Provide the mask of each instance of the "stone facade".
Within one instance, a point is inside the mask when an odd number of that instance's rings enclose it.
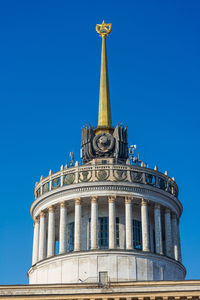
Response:
[[[43,285],[45,284],[36,285],[0,286],[0,297],[5,300],[12,299],[24,300],[27,299],[37,299],[44,300],[42,299],[67,300],[139,300],[199,300],[200,296],[200,280],[192,281],[156,281],[136,282],[114,283],[101,284],[91,283],[69,284]]]

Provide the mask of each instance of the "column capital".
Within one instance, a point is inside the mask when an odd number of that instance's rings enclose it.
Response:
[[[154,209],[160,209],[160,204],[156,203],[155,202]]]
[[[76,198],[75,201],[75,205],[80,205],[81,203],[81,198]]]
[[[55,209],[54,206],[49,206],[48,209],[49,212],[54,212]]]
[[[110,203],[114,203],[116,199],[116,196],[109,196],[108,199],[109,204]]]
[[[67,205],[68,204],[64,201],[60,203],[60,208],[65,208]]]
[[[171,214],[169,213],[171,212],[169,208],[166,207],[165,209],[165,213],[167,214]]]
[[[39,223],[39,218],[37,216],[34,220],[34,224]]]
[[[41,217],[45,217],[45,212],[43,211],[41,211],[39,215],[40,217],[41,219]]]
[[[177,217],[176,213],[172,212],[172,217],[173,219],[177,219]]]
[[[131,204],[133,200],[133,197],[128,196],[126,197],[125,198],[125,204]]]
[[[97,203],[98,199],[98,197],[96,196],[91,196],[90,199],[91,199],[91,203]]]
[[[146,199],[142,198],[141,201],[141,205],[144,206],[148,205],[148,203]]]

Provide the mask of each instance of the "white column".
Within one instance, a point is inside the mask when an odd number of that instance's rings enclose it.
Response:
[[[91,249],[97,249],[98,243],[98,202],[97,197],[93,196],[92,198],[91,196]]]
[[[108,197],[109,207],[109,249],[115,249],[116,247],[116,214],[115,203],[116,197]]]
[[[133,198],[131,197],[125,197],[125,221],[126,239],[126,249],[133,249],[133,225],[132,208],[132,202]]]
[[[61,254],[66,253],[67,231],[67,209],[66,204],[65,202],[61,202],[60,205],[60,216],[59,233],[59,254]]]
[[[141,206],[141,212],[142,230],[142,250],[145,251],[150,251],[149,231],[148,214],[148,205],[146,200],[144,199],[142,199]]]
[[[48,257],[56,255],[55,254],[55,214],[54,207],[52,206],[50,206],[48,212],[48,240],[47,255]]]
[[[33,244],[32,262],[32,264],[33,266],[36,262],[37,264],[38,258],[39,242],[39,226],[40,228],[39,219],[37,218],[35,218],[34,227]]]
[[[166,208],[168,209],[165,209],[165,243],[166,255],[170,257],[173,257],[172,252],[172,240],[171,223],[171,218],[170,209]]]
[[[178,256],[179,262],[182,262],[181,247],[180,232],[179,223],[179,221],[177,225],[178,237]]]
[[[154,218],[155,234],[155,252],[159,254],[163,254],[163,250],[162,237],[162,233],[161,216],[160,206],[159,204],[155,204],[154,209]]]
[[[46,213],[42,212],[40,214],[40,225],[39,242],[39,260],[44,260],[42,259],[46,258],[46,219],[45,214]]]
[[[177,222],[177,218],[175,213],[172,213],[172,233],[173,249],[173,255],[174,259],[178,261],[179,260],[178,245],[178,231]]]
[[[74,237],[74,251],[81,251],[81,210],[82,212],[81,205],[81,200],[82,199],[78,198],[76,199],[75,200],[75,220]]]

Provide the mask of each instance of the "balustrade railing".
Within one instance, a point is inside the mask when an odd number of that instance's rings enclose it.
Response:
[[[97,165],[93,165],[85,166],[77,166],[65,169],[61,168],[61,170],[55,173],[50,172],[50,175],[45,178],[42,178],[40,182],[36,184],[35,189],[35,197],[36,199],[48,192],[62,187],[80,183],[92,182],[105,181],[115,182],[120,181],[143,184],[158,188],[171,194],[178,198],[178,188],[174,180],[167,176],[161,173],[156,170],[130,165],[123,165],[107,164]]]

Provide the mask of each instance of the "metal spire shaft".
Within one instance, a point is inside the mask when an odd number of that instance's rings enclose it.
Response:
[[[102,42],[101,61],[101,71],[100,80],[99,101],[99,105],[98,122],[98,126],[96,130],[96,132],[100,133],[103,132],[109,132],[112,128],[111,110],[110,101],[109,85],[108,74],[107,56],[106,51],[106,37],[110,32],[112,27],[111,24],[106,24],[105,24],[104,20],[103,23],[99,25],[99,23],[96,28],[96,29],[99,34],[102,38]]]
[[[104,35],[102,38],[102,43],[101,62],[101,71],[100,82],[99,101],[99,106],[98,123],[98,127],[108,127],[108,128],[112,127],[111,113],[110,100],[109,86],[108,75],[107,56],[106,53],[106,38]]]

